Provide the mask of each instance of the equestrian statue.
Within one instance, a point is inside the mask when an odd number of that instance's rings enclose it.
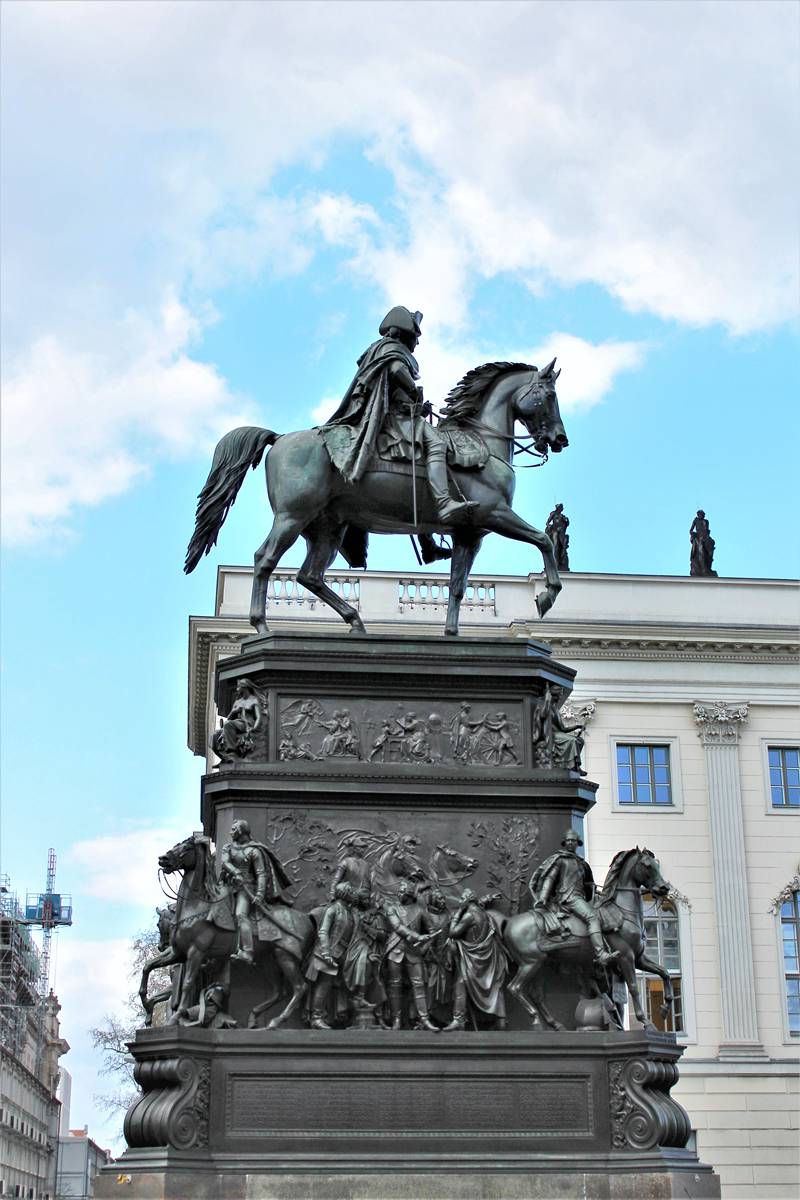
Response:
[[[636,970],[657,974],[664,983],[663,1017],[674,1002],[672,982],[667,969],[645,955],[646,939],[642,899],[643,891],[659,899],[668,896],[671,887],[661,874],[659,863],[650,850],[637,848],[617,853],[612,861],[602,890],[595,890],[589,865],[577,856],[577,847],[583,843],[578,833],[570,828],[562,841],[562,851],[550,856],[535,872],[529,884],[534,903],[533,909],[508,918],[503,927],[504,944],[518,968],[507,990],[535,1020],[540,1019],[547,1028],[559,1030],[565,1028],[549,1010],[537,975],[546,962],[553,961],[572,969],[579,979],[584,995],[609,994],[614,978],[621,978],[627,986],[636,1018],[649,1031],[655,1028],[644,1011],[636,979]]]
[[[212,548],[249,468],[259,464],[268,446],[266,465],[267,491],[275,518],[268,537],[256,553],[249,620],[258,633],[267,632],[266,605],[269,579],[284,554],[302,535],[308,553],[297,575],[298,583],[333,608],[356,634],[366,632],[357,611],[325,583],[325,574],[340,551],[352,568],[366,567],[368,534],[372,532],[417,535],[425,562],[451,557],[449,596],[445,634],[457,635],[459,611],[469,574],[485,534],[492,532],[537,547],[543,558],[546,586],[535,599],[540,617],[550,609],[562,587],[550,537],[513,512],[514,452],[529,453],[542,462],[568,445],[557,401],[555,359],[542,369],[523,363],[491,362],[469,371],[448,395],[437,423],[418,383],[419,369],[414,353],[420,337],[422,314],[396,305],[379,326],[380,337],[359,358],[357,372],[338,409],[321,427],[281,435],[264,428],[245,426],[227,433],[217,445],[208,479],[199,496],[194,531],[183,567],[188,574]],[[452,551],[436,544],[434,534],[450,534]],[[532,441],[522,445],[514,435],[519,421]]]

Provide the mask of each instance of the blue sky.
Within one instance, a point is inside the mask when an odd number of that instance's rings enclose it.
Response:
[[[112,1137],[91,1099],[99,1086],[84,1030],[125,991],[125,945],[155,904],[154,854],[197,823],[200,765],[185,748],[187,616],[212,611],[217,563],[249,562],[269,523],[262,475],[250,477],[211,557],[188,579],[180,572],[195,505],[218,436],[243,420],[283,430],[306,426],[337,403],[387,307],[400,302],[425,313],[419,356],[427,396],[437,402],[468,368],[491,359],[560,360],[559,398],[571,448],[519,482],[516,508],[540,527],[556,499],[566,503],[574,569],[687,574],[689,522],[701,505],[711,518],[720,575],[788,576],[797,574],[797,26],[794,6],[770,3],[450,3],[444,4],[20,3],[3,8],[3,367],[3,869],[21,892],[43,882],[48,845],[59,850],[59,884],[74,895],[76,926],[59,937],[57,982],[74,1079],[73,1122]],[[525,572],[540,565],[533,554],[489,537],[476,570]],[[407,539],[372,539],[371,566],[408,569],[414,562]]]

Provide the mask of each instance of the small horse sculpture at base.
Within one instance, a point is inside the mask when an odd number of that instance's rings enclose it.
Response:
[[[210,917],[211,908],[220,900],[219,888],[214,878],[213,859],[206,839],[192,836],[177,844],[159,858],[159,866],[164,873],[183,872],[174,909],[162,909],[159,916],[160,942],[166,947],[143,968],[138,995],[146,1012],[146,1025],[151,1023],[153,1005],[168,995],[148,996],[148,977],[155,968],[183,965],[178,997],[171,1000],[170,1024],[186,1018],[190,1008],[198,1002],[203,964],[208,960],[224,963],[222,974],[227,974],[230,957],[237,945],[236,930],[223,928]],[[300,1005],[307,988],[302,966],[313,944],[316,928],[311,916],[286,905],[271,905],[269,919],[274,925],[274,939],[256,942],[256,956],[263,959],[263,952],[267,947],[291,993],[288,1003],[266,1028],[276,1028],[285,1022]]]
[[[617,956],[612,971],[619,974],[626,984],[636,1017],[647,1030],[656,1031],[643,1008],[636,980],[636,969],[657,974],[664,982],[663,1016],[671,1008],[674,998],[671,977],[661,965],[645,956],[646,937],[641,893],[648,892],[655,897],[667,897],[671,886],[661,875],[659,862],[649,850],[636,848],[616,854],[612,862],[600,897],[596,904],[607,943]],[[573,965],[585,991],[597,993],[602,990],[593,981],[593,956],[586,929],[580,918],[570,915],[564,922],[571,935],[562,947],[552,935],[544,932],[543,921],[534,909],[509,918],[504,927],[504,941],[518,969],[508,989],[535,1021],[538,1017],[547,1028],[561,1031],[565,1028],[548,1009],[537,976],[542,966],[552,960]]]

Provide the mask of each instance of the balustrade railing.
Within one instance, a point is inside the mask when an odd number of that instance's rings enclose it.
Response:
[[[277,570],[271,575],[268,586],[267,599],[267,609],[273,609],[300,607],[313,611],[319,604],[324,610],[328,608],[320,599],[297,582],[296,571],[283,571]],[[326,582],[333,591],[358,611],[361,606],[361,578],[357,575],[333,574],[326,576]]]
[[[398,605],[401,613],[419,608],[427,609],[446,606],[449,599],[449,585],[423,575],[418,577],[403,577],[398,580]],[[496,595],[494,582],[482,581],[467,584],[462,604],[462,610],[475,611],[496,616]]]

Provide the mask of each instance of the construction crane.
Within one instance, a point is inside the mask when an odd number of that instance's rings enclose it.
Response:
[[[42,946],[38,987],[40,997],[45,1000],[49,994],[52,936],[54,927],[72,924],[72,906],[71,897],[55,892],[56,867],[57,859],[55,849],[50,847],[48,854],[46,882],[44,892],[28,893],[26,899],[25,920],[28,925],[42,926]]]

